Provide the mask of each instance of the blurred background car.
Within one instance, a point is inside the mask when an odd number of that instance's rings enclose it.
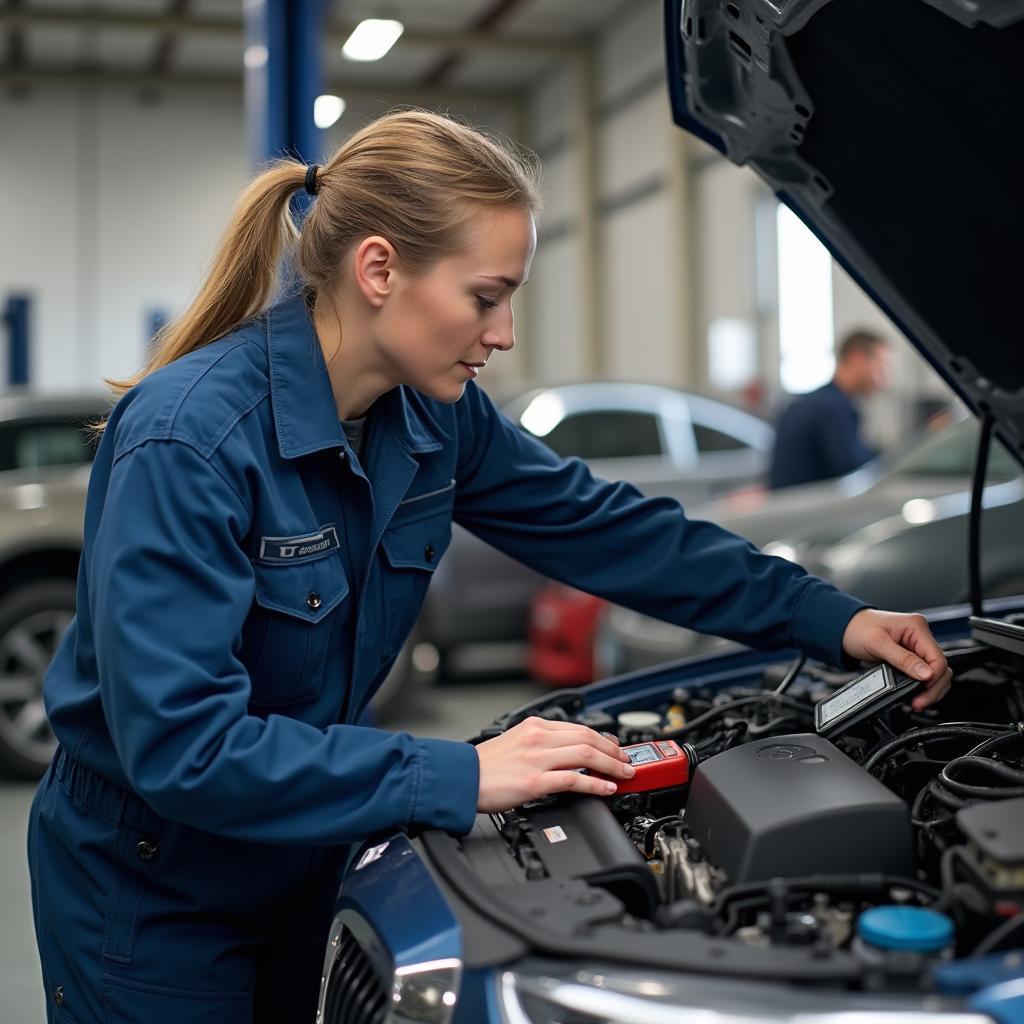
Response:
[[[755,415],[721,401],[659,385],[593,381],[533,389],[501,404],[502,410],[518,427],[543,441],[559,455],[583,458],[596,476],[630,482],[649,495],[668,495],[686,504],[699,503],[744,488],[761,486],[774,437],[774,428]],[[485,671],[521,671],[526,663],[525,640],[531,600],[547,579],[455,525],[450,546],[434,574],[418,623],[374,703],[383,715],[411,678],[429,679],[440,673],[464,674]]]
[[[970,478],[978,429],[974,420],[961,420],[930,434],[909,447],[836,480],[771,492],[753,492],[715,502],[692,512],[693,517],[713,520],[744,536],[769,553],[794,561],[873,605],[902,611],[964,601],[968,591],[965,559],[946,566],[935,553],[966,550]],[[736,646],[721,638],[702,635],[605,602],[554,583],[539,593],[531,606],[529,669],[533,677],[551,685],[573,685],[687,656]],[[1011,456],[999,443],[992,448],[984,499],[985,506],[982,577],[985,593],[994,597],[1024,593],[1024,556],[1018,540],[1024,505],[1024,480]]]
[[[59,639],[74,615],[76,577],[82,541],[82,519],[89,469],[95,447],[87,425],[108,411],[109,402],[100,394],[76,394],[45,398],[28,394],[0,396],[0,767],[19,778],[41,775],[51,758],[55,743],[43,709],[42,679]]]

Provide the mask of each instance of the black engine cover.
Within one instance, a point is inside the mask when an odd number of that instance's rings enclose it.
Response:
[[[685,816],[691,833],[700,842],[711,861],[726,872],[731,883],[829,873],[884,873],[911,876],[913,869],[912,834],[908,805],[828,741],[814,734],[798,734],[748,743],[713,756],[699,766],[692,780]]]

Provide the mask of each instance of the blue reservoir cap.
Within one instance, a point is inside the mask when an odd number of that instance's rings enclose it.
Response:
[[[952,943],[954,931],[953,921],[945,914],[922,908],[883,905],[864,912],[859,917],[857,922],[858,934],[864,942],[881,949],[924,952],[938,951]]]

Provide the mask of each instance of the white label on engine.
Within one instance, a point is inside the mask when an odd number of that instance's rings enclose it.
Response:
[[[564,841],[568,838],[563,830],[559,825],[541,830],[547,839],[552,844]]]

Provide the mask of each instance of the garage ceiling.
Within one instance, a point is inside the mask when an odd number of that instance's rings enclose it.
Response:
[[[638,0],[335,0],[330,4],[324,70],[330,88],[446,89],[475,94],[515,93],[584,42],[619,10]],[[242,0],[0,0],[0,81],[13,86],[34,81],[89,78],[132,82],[233,83],[241,81],[243,39]],[[339,48],[351,29],[365,17],[396,17],[407,26],[404,35],[381,61],[362,64],[345,60]]]

